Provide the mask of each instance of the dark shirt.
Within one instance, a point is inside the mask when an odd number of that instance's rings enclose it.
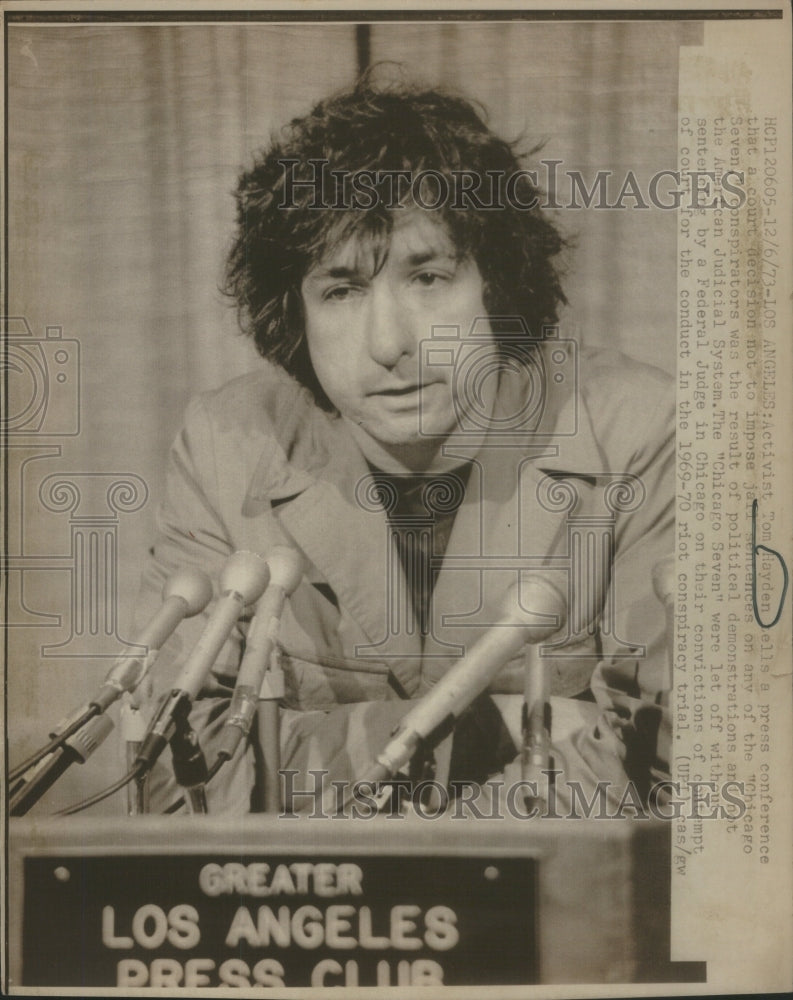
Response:
[[[470,464],[466,463],[447,473],[429,474],[388,474],[368,463],[373,476],[381,487],[392,532],[392,542],[396,547],[407,579],[408,589],[421,638],[428,634],[430,628],[432,594],[453,526],[456,513],[463,499],[470,472]]]

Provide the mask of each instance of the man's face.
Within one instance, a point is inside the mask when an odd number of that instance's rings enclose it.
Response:
[[[354,237],[334,250],[307,273],[302,285],[307,341],[312,364],[325,393],[338,410],[406,464],[421,468],[440,446],[440,436],[448,435],[456,426],[453,398],[453,365],[420,370],[420,343],[430,337],[433,326],[457,327],[464,339],[475,318],[487,316],[482,300],[483,282],[475,261],[459,257],[443,226],[416,209],[397,216],[385,264],[375,275],[372,255],[362,250]],[[482,327],[477,327],[477,336],[481,343]]]

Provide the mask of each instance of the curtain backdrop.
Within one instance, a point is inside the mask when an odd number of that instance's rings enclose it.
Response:
[[[648,179],[657,171],[676,168],[678,45],[698,43],[701,27],[694,23],[656,23],[651,29],[636,23],[574,23],[565,25],[525,23],[410,25],[396,31],[389,25],[373,29],[372,60],[394,60],[424,78],[473,95],[487,108],[491,125],[498,134],[517,140],[526,151],[543,144],[531,160],[536,169],[541,160],[558,160],[559,203],[566,204],[565,172],[579,171],[589,190],[599,170],[614,172],[609,187],[611,204],[617,199],[623,177],[632,169],[641,183],[646,200]],[[677,213],[670,211],[637,209],[628,197],[625,210],[562,210],[555,218],[572,243],[565,286],[570,304],[563,329],[587,344],[608,345],[674,372],[676,274],[671,262],[676,251]]]
[[[240,167],[281,123],[308,110],[314,100],[353,81],[357,67],[354,25],[196,25],[11,25],[8,32],[8,201],[9,307],[12,328],[31,352],[50,326],[62,329],[60,361],[55,336],[34,350],[47,373],[46,418],[40,427],[20,416],[9,439],[9,553],[15,558],[9,578],[9,733],[12,764],[42,742],[53,723],[95,688],[125,632],[162,485],[163,460],[190,395],[220,384],[257,363],[251,347],[236,334],[236,316],[218,290],[234,217],[232,193]],[[371,31],[371,59],[400,61],[410,74],[451,87],[482,101],[496,132],[544,146],[539,156],[562,161],[560,171],[579,170],[590,186],[597,170],[634,171],[640,179],[676,165],[677,46],[699,40],[697,24],[594,24],[470,24],[378,24]],[[570,304],[563,331],[585,343],[610,344],[673,371],[676,213],[630,210],[560,212],[557,219],[572,241],[566,286]],[[87,768],[75,769],[39,807],[42,813],[104,785],[117,773],[118,741],[112,737]],[[24,414],[29,381],[10,354],[10,414]],[[105,589],[86,593],[85,558],[101,562]],[[85,601],[97,612],[112,604],[110,632],[85,620]],[[126,477],[134,484],[108,506],[110,479]],[[55,473],[72,483],[72,493],[54,490]],[[97,548],[80,557],[90,526]],[[122,808],[119,797],[105,807],[111,813]]]

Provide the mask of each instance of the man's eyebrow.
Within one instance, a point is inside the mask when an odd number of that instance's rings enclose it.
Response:
[[[406,259],[406,263],[410,266],[416,267],[435,260],[443,259],[457,261],[457,254],[450,250],[438,248],[419,252],[409,255]]]
[[[337,265],[324,266],[320,264],[309,272],[308,277],[316,280],[361,278],[364,274],[364,270],[359,266]],[[409,255],[403,261],[409,267],[418,267],[435,260],[447,260],[456,261],[459,257],[454,251],[443,248],[437,248],[418,251]]]
[[[356,267],[344,266],[332,266],[328,267],[318,266],[306,276],[321,279],[327,278],[340,279],[359,277],[362,273],[360,269]]]

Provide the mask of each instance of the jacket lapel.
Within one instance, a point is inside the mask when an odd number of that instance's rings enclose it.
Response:
[[[505,592],[518,579],[515,556],[547,572],[565,562],[567,512],[539,502],[538,491],[548,473],[582,475],[604,471],[602,458],[584,406],[553,392],[541,423],[533,433],[508,435],[493,432],[478,440],[462,435],[443,446],[445,455],[474,463],[462,504],[457,513],[433,593],[432,633],[424,645],[423,668],[430,679],[441,675],[499,616]],[[385,510],[359,484],[369,476],[368,465],[341,420],[330,418],[311,405],[305,412],[298,404],[292,415],[293,426],[282,442],[271,439],[251,481],[248,497],[255,505],[270,505],[284,532],[306,556],[335,593],[344,614],[358,626],[362,649],[348,649],[349,655],[384,661],[411,695],[417,687],[422,651],[412,618],[391,638],[389,601],[397,587],[404,596],[407,584],[397,555],[389,564],[390,530]],[[557,434],[557,429],[568,424],[563,408],[576,406],[575,435]],[[565,590],[565,570],[556,568],[552,580]],[[498,400],[507,413],[514,412],[514,400]],[[412,617],[411,601],[402,601],[403,612]]]
[[[278,476],[278,488],[267,490],[274,513],[284,531],[306,556],[335,593],[341,608],[360,628],[360,646],[373,646],[371,650],[349,650],[350,654],[379,660],[377,645],[387,637],[389,586],[389,574],[402,574],[401,564],[389,566],[390,529],[385,511],[367,485],[370,473],[362,454],[350,437],[342,421],[323,417],[315,421],[310,463],[284,462]],[[400,635],[400,647],[409,655],[420,656],[418,637]]]
[[[560,548],[560,514],[542,508],[536,500],[537,486],[545,474],[537,466],[552,449],[546,446],[537,447],[538,457],[528,457],[531,451],[526,445],[502,446],[481,447],[475,458],[464,502],[458,511],[434,594],[433,608],[434,636],[443,644],[457,644],[466,649],[489,627],[500,619],[503,600],[508,589],[517,582],[520,569],[548,567],[548,554]]]
[[[606,470],[587,410],[580,399],[557,392],[548,394],[548,405],[535,432],[522,435],[491,432],[483,440],[469,444],[461,437],[444,447],[445,454],[474,461],[464,502],[457,513],[435,589],[433,607],[433,643],[427,643],[427,653],[432,647],[439,658],[446,651],[447,659],[426,663],[430,677],[439,675],[460,653],[449,655],[449,643],[466,651],[489,626],[498,621],[506,592],[518,579],[519,570],[539,570],[565,595],[572,584],[568,546],[568,518],[573,509],[567,506],[565,489],[549,494],[555,480],[570,478],[579,500],[574,510],[581,514],[581,497],[586,505],[587,486],[580,479]],[[501,397],[498,405],[506,412],[516,412],[515,401]],[[558,433],[559,429],[575,426],[575,434]]]

